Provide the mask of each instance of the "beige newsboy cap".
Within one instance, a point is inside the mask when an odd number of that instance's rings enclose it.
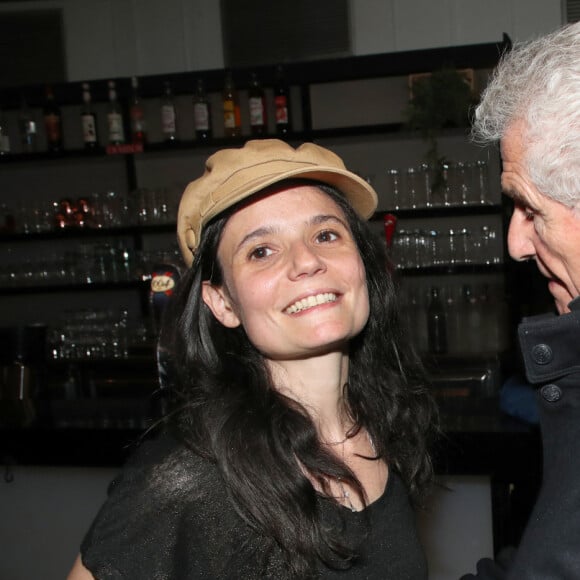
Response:
[[[202,229],[211,219],[238,202],[282,180],[298,177],[312,179],[333,186],[341,192],[359,215],[366,219],[372,215],[377,205],[377,194],[368,182],[346,169],[341,159],[331,151],[311,143],[302,144],[296,149],[281,140],[274,139],[250,140],[241,148],[223,149],[210,156],[206,162],[204,175],[188,184],[182,196],[178,210],[177,227],[179,245],[186,263],[190,266],[199,243]]]

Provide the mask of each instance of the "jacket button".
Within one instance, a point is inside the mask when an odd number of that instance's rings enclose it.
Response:
[[[541,387],[541,395],[546,401],[551,403],[559,401],[562,397],[562,393],[561,388],[554,384],[549,384]]]
[[[551,348],[546,344],[541,343],[536,345],[532,348],[531,355],[534,362],[540,365],[544,365],[550,363],[553,358],[553,353]]]

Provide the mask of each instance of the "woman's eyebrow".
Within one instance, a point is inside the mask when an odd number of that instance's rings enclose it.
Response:
[[[348,225],[344,220],[337,216],[333,214],[321,214],[313,217],[309,222],[313,225],[320,225],[329,222],[336,222],[342,225],[348,229]]]
[[[265,226],[253,230],[244,236],[237,246],[236,251],[254,239],[267,235],[271,235],[279,229],[272,226]]]
[[[263,226],[251,231],[243,237],[236,247],[236,252],[245,245],[249,243],[253,240],[261,237],[274,234],[279,232],[280,228],[277,226],[271,225],[273,226]],[[338,216],[331,214],[320,214],[312,217],[307,223],[311,225],[320,225],[332,222],[337,223],[348,229],[347,223]]]

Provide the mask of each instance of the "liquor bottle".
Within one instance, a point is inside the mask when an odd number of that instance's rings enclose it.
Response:
[[[462,285],[461,312],[461,333],[460,342],[464,352],[472,354],[477,354],[487,347],[483,330],[483,326],[485,321],[482,317],[481,306],[480,301],[469,284]]]
[[[32,111],[29,108],[25,99],[23,97],[21,105],[18,122],[23,152],[28,153],[35,152],[37,148],[37,128]]]
[[[277,66],[277,80],[274,89],[274,98],[275,114],[276,130],[279,135],[287,134],[290,130],[291,126],[290,103],[289,96],[289,89],[284,78],[284,74],[282,66]]]
[[[446,315],[443,303],[440,297],[438,287],[432,286],[430,293],[430,299],[427,311],[428,349],[431,354],[443,354],[447,352],[447,338]]]
[[[258,137],[262,136],[266,133],[267,129],[266,102],[265,94],[259,82],[256,74],[252,72],[251,83],[248,95],[249,99],[250,127],[252,136]]]
[[[108,139],[110,144],[121,144],[125,143],[125,136],[123,116],[121,108],[117,100],[117,97],[115,81],[109,81],[108,85],[109,89],[109,109],[107,114],[108,130]]]
[[[51,87],[47,85],[45,94],[46,98],[45,104],[43,110],[44,123],[45,127],[48,151],[55,153],[62,150],[62,125],[60,108],[57,104],[54,97],[54,93]]]
[[[92,101],[89,83],[82,83],[83,95],[83,106],[81,112],[81,117],[82,137],[85,149],[95,149],[98,145],[98,140],[96,114],[92,111]]]
[[[205,90],[203,79],[198,79],[195,93],[193,98],[194,116],[194,128],[197,139],[204,140],[211,139],[212,134],[211,117],[211,111],[209,102]]]
[[[169,81],[165,81],[164,86],[164,94],[161,105],[161,117],[162,133],[166,142],[175,142],[177,138],[176,121],[176,112],[171,85]]]
[[[0,156],[10,153],[10,140],[7,127],[5,118],[1,109],[0,110]]]
[[[133,76],[131,80],[132,91],[129,112],[131,124],[131,130],[132,142],[135,144],[144,144],[146,141],[146,125],[144,108],[140,97],[138,81],[137,77]]]
[[[241,135],[241,118],[239,102],[237,92],[235,88],[231,72],[228,71],[225,78],[223,97],[224,131],[226,137],[237,137]]]

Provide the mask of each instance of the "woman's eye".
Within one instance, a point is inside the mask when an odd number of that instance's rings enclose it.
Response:
[[[272,252],[270,248],[263,246],[254,249],[250,252],[249,257],[251,259],[259,260],[268,257]]]
[[[338,239],[338,234],[330,230],[324,230],[318,234],[316,238],[318,242],[330,242],[334,241]]]

